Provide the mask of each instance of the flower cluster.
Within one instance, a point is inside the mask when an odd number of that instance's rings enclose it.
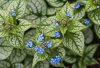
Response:
[[[38,38],[38,41],[43,41],[41,40],[45,38],[44,37],[42,33]]]
[[[39,54],[43,54],[44,50],[42,47],[38,48],[38,46],[34,46],[36,47],[34,48],[36,52],[37,50]]]
[[[89,22],[87,19],[84,19],[84,23],[88,26]]]
[[[68,13],[64,15],[67,15],[65,16],[72,17],[70,14],[71,13]]]
[[[47,43],[43,43],[42,41],[40,44],[42,47],[38,48],[38,46],[35,46],[35,48],[34,49],[35,51],[38,51],[39,54],[43,54],[44,50],[43,48],[46,48],[46,45],[49,48],[52,47],[52,43],[48,41]],[[42,47],[44,47],[42,48]]]
[[[27,48],[32,47],[33,43],[30,41],[26,43],[26,47],[29,47]]]
[[[75,4],[76,8],[79,8],[80,7],[79,3],[77,3]]]
[[[14,24],[2,22],[2,25],[4,25],[5,32],[8,31],[10,31],[15,25]]]
[[[37,47],[39,46],[35,46],[34,50],[37,51],[38,51],[39,54],[43,54],[44,50],[46,47],[47,45],[48,48],[52,47],[52,43],[48,41],[46,42],[48,43],[44,42],[43,44],[42,39],[44,39],[44,37],[42,33],[38,38],[38,41],[42,41],[40,42],[40,46],[43,46],[39,48]],[[44,49],[43,50],[43,48],[44,48]]]
[[[16,16],[17,15],[13,12],[10,12],[12,16]]]
[[[61,59],[61,57],[59,55],[55,57],[57,58],[55,59],[52,58],[50,62],[53,64],[59,63]]]

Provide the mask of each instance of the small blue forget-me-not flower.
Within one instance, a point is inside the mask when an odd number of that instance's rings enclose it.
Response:
[[[50,62],[53,64],[59,63],[61,59],[61,57],[59,55],[55,57],[57,58],[55,59],[52,58]]]
[[[57,62],[60,62],[61,58],[59,55],[57,56],[56,57]]]
[[[34,50],[37,51],[38,51],[38,46],[35,46]]]
[[[71,13],[68,13],[64,15],[67,15],[65,16],[72,17],[70,14]]]
[[[54,35],[57,37],[60,37],[60,35],[58,31],[55,31]]]
[[[77,3],[75,4],[76,8],[79,8],[80,7],[79,3]]]
[[[53,64],[56,64],[57,62],[57,60],[52,58],[50,62]]]
[[[38,38],[38,41],[43,41],[41,40],[45,38],[44,37],[42,33]]]
[[[44,48],[43,50],[41,46],[39,49],[38,47],[38,52],[39,54],[43,54],[44,50]]]
[[[16,16],[17,15],[13,12],[10,12],[12,16]]]
[[[52,47],[52,43],[48,41],[46,45],[48,48]]]
[[[57,20],[54,24],[55,26],[59,26]]]
[[[87,19],[84,19],[84,23],[88,26],[89,22]]]
[[[26,47],[29,47],[27,48],[32,47],[33,43],[30,41],[26,43]]]

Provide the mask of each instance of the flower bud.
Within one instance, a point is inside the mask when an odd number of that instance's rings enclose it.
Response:
[[[15,37],[13,36],[9,39],[13,39]]]
[[[10,27],[13,28],[13,26]]]
[[[4,23],[5,22],[2,22],[2,26]]]

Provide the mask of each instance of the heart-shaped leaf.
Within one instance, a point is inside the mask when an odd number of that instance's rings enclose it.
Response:
[[[73,10],[73,16],[74,14],[73,19],[76,20],[80,20],[85,14],[85,9],[83,8],[79,8],[77,9],[75,5],[75,3],[73,4],[71,4],[71,6]]]
[[[5,22],[7,17],[9,13],[9,12],[2,10],[0,10],[0,23],[4,22]],[[2,24],[0,24],[0,25],[1,25]]]
[[[23,61],[26,56],[26,54],[24,53],[25,52],[19,49],[14,49],[11,54],[7,59],[9,62],[14,63]]]
[[[72,68],[79,68],[78,64],[76,63],[72,65]]]
[[[64,37],[64,33],[65,34],[67,30],[67,26],[63,26],[63,28],[61,25],[60,30],[61,32]]]
[[[70,13],[70,14],[72,17],[73,19],[73,11],[69,3],[67,2],[63,7],[61,10],[61,11],[64,15],[68,13]]]
[[[62,41],[63,40],[57,39],[51,39],[50,42],[52,43],[52,47],[50,48],[54,48],[59,46]]]
[[[54,32],[55,34],[55,30],[60,30],[56,28],[58,27],[53,24],[57,21],[56,20],[55,16],[52,17],[50,17],[45,20],[42,22],[41,23],[39,26],[40,26],[39,29],[44,30],[43,33],[47,36],[55,37]]]
[[[13,0],[3,0],[3,3],[1,5],[2,6],[2,9],[6,10],[10,4],[10,3],[12,3]],[[1,3],[1,2],[0,3]]]
[[[42,55],[43,54],[38,54],[38,53],[37,51],[34,55],[33,63],[32,64],[32,68],[38,63],[36,62],[43,61],[49,56],[46,54],[46,53]]]
[[[34,24],[28,21],[23,19],[19,19],[20,22],[18,26],[15,27],[16,31],[20,32],[21,31],[26,31],[27,30],[34,25]]]
[[[9,32],[1,31],[0,32],[0,37],[5,37],[8,33]]]
[[[94,25],[95,32],[99,39],[100,39],[100,25]]]
[[[11,12],[15,12],[17,18],[21,18],[25,12],[26,6],[26,1],[24,0],[15,0],[11,2],[7,9],[7,10]]]
[[[84,36],[84,40],[86,44],[88,44],[92,42],[94,37],[93,34],[92,30],[89,28],[85,29],[83,32]]]
[[[5,38],[0,38],[0,58],[1,56],[0,60],[7,59],[5,58],[9,57],[13,49],[14,48],[10,46],[7,42]]]
[[[42,61],[41,61],[36,64],[34,68],[49,68],[49,62],[46,60]]]
[[[85,64],[88,65],[92,65],[99,64],[94,58],[85,58],[84,61]]]
[[[55,37],[54,33],[55,33],[55,31],[59,31],[59,28],[54,25],[54,23],[52,23],[51,25],[48,26],[49,29],[45,29],[45,30],[43,29],[44,30],[44,33],[46,36]],[[41,27],[40,27],[41,28]],[[42,27],[43,28],[43,27]],[[46,27],[45,27],[46,28]]]
[[[39,61],[33,68],[49,68],[49,64],[47,60],[43,60],[45,61]],[[25,64],[24,68],[32,68],[32,62],[33,57],[27,57],[25,60]]]
[[[24,64],[24,68],[32,68],[32,63],[33,57],[29,56],[25,58]]]
[[[14,28],[13,28],[9,31],[13,34],[16,34],[16,32]]]
[[[57,7],[63,6],[65,0],[46,0],[49,4],[50,6]]]
[[[35,48],[26,48],[28,49],[24,49],[25,53],[31,56],[35,56],[33,55],[37,52],[33,49]]]
[[[47,18],[46,16],[39,16],[34,14],[30,14],[25,16],[24,15],[24,19],[25,19],[35,24],[34,26],[33,24],[33,28],[36,28],[39,24],[41,22]]]
[[[66,53],[64,60],[66,63],[75,63],[76,61],[76,57],[77,55],[72,51],[68,49],[67,48]]]
[[[91,57],[89,58],[93,57],[94,53],[95,53],[97,48],[99,44],[93,44],[85,48],[84,55],[84,57]]]
[[[10,11],[6,19],[5,23],[8,23],[13,24],[13,18],[10,13]]]
[[[97,8],[95,4],[94,5],[93,0],[89,0],[89,2],[88,0],[86,4],[85,11],[87,11],[88,12],[93,10]]]
[[[24,45],[23,47],[23,36],[24,32],[16,32],[18,33],[12,36],[15,38],[11,39],[8,35],[6,38],[9,44],[14,47],[17,48],[23,49]]]
[[[12,66],[14,68],[19,68],[17,67],[23,68],[25,66],[21,63],[16,63],[12,64]]]
[[[7,2],[7,0],[1,0],[0,2],[0,6]]]
[[[64,39],[63,38],[63,42],[64,46],[75,52],[79,55],[82,56],[83,55],[84,47],[84,37],[82,33],[82,32],[71,33],[67,32]]]
[[[69,21],[69,25],[67,25],[68,31],[71,32],[76,32],[81,30],[87,28],[86,26],[82,24],[78,21],[76,20],[71,20],[73,21]]]
[[[98,8],[94,10],[89,12],[88,15],[89,19],[95,24],[100,25],[100,8]]]
[[[54,15],[56,12],[56,8],[48,7],[47,10],[47,15]]]
[[[81,58],[78,62],[78,64],[79,68],[86,68],[86,65],[84,64],[82,59]]]
[[[6,61],[0,61],[0,68],[10,68],[10,63]]]
[[[36,35],[36,29],[30,29],[32,30],[28,30],[24,36],[24,41],[26,41],[30,39],[31,37]]]
[[[39,16],[39,14],[42,15],[46,15],[46,11],[47,9],[46,4],[44,0],[27,0],[27,7],[29,11],[33,14],[37,14],[35,15]]]

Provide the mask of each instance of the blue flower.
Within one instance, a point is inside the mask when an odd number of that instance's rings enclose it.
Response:
[[[57,60],[52,58],[50,62],[53,64],[56,64],[57,62]]]
[[[44,50],[44,48],[43,50],[41,46],[39,49],[38,47],[38,52],[39,54],[43,54]]]
[[[12,16],[16,16],[17,15],[13,12],[10,12]]]
[[[55,26],[59,26],[57,22],[57,20],[54,24]]]
[[[77,3],[75,4],[76,8],[79,8],[80,7],[79,3]]]
[[[60,37],[60,35],[58,31],[55,31],[54,35],[57,37]]]
[[[34,50],[37,51],[38,51],[38,46],[35,46]]]
[[[46,45],[48,48],[52,47],[52,43],[48,41]]]
[[[65,16],[72,17],[70,14],[71,13],[68,13],[64,15],[67,15]]]
[[[88,26],[89,22],[87,19],[84,19],[84,23]]]
[[[38,38],[38,41],[43,41],[41,40],[45,38],[44,37],[42,33]]]
[[[59,55],[57,56],[56,57],[57,62],[60,62],[61,58]]]
[[[26,47],[29,47],[27,48],[32,47],[33,43],[30,41],[26,43]]]
[[[22,68],[20,66],[17,68]]]

